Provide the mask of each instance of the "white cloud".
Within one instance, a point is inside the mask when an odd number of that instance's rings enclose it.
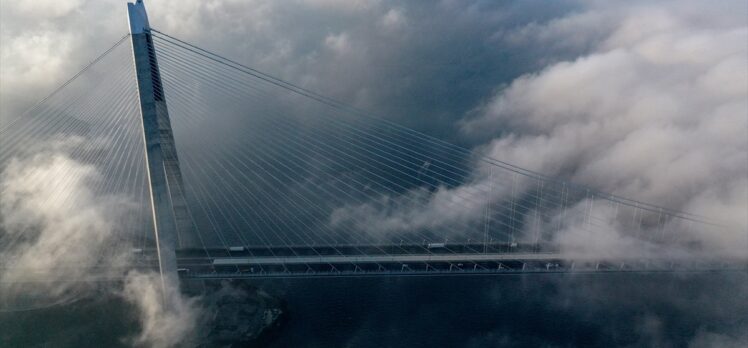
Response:
[[[719,29],[694,27],[685,20],[663,10],[644,8],[627,15],[613,33],[596,52],[572,61],[556,63],[537,73],[521,77],[494,97],[483,109],[482,115],[465,123],[462,127],[467,134],[479,134],[487,129],[511,133],[492,141],[484,152],[490,156],[551,175],[562,175],[578,182],[591,184],[600,189],[682,210],[704,192],[726,186],[744,187],[747,155],[748,67],[745,63],[748,28],[744,25]],[[745,228],[745,216],[734,216],[730,223],[742,222]],[[732,202],[747,211],[745,199]],[[601,17],[610,16],[603,11]]]
[[[699,330],[695,337],[690,341],[688,347],[691,348],[738,348],[748,346],[748,334],[742,333],[743,334],[734,335],[722,333],[711,332],[706,330]]]
[[[118,240],[118,227],[124,215],[134,207],[125,197],[97,195],[92,189],[102,178],[95,167],[77,162],[60,151],[39,153],[24,160],[12,160],[3,173],[0,185],[0,227],[3,231],[3,249],[0,255],[8,267],[0,276],[7,283],[22,281],[29,276],[48,281],[49,287],[36,287],[35,290],[55,297],[66,293],[77,284],[67,281],[71,279],[82,279],[90,275],[95,276],[100,271],[104,275],[120,266],[125,256],[112,251],[104,255],[101,250],[111,249]]]
[[[407,21],[406,16],[403,10],[394,8],[389,10],[382,16],[380,20],[380,24],[385,30],[390,31],[395,31],[405,26]]]
[[[729,226],[728,231],[681,232],[717,253],[744,253],[748,228],[748,91],[748,25],[734,18],[743,15],[720,11],[683,10],[680,3],[667,2],[626,7],[590,5],[590,9],[542,24],[533,24],[518,31],[523,40],[537,39],[540,44],[552,41],[581,51],[575,59],[553,63],[539,71],[519,77],[479,108],[478,116],[462,121],[461,126],[465,136],[492,140],[475,152],[554,177],[560,177],[604,191],[670,208],[700,214]],[[409,209],[374,209],[373,205],[350,210],[350,216],[363,221],[364,211],[369,211],[369,224],[387,229],[396,221],[410,229],[448,224],[464,217],[480,218],[483,205],[453,205],[444,210],[439,203],[456,199],[465,188],[485,183],[485,176],[474,175],[478,178],[460,188],[436,190],[418,206],[398,205]],[[574,241],[570,245],[586,240],[589,247],[602,252],[639,243],[612,220],[596,231],[568,230],[555,237]],[[590,32],[597,26],[604,35],[592,40]],[[583,37],[592,47],[581,47],[574,37]],[[610,214],[599,210],[595,213],[603,220],[611,219]],[[343,209],[336,212],[335,221],[343,221]]]
[[[338,34],[332,34],[327,36],[324,41],[326,46],[330,49],[334,51],[335,53],[340,55],[348,53],[351,45],[349,37],[347,33],[343,32]]]
[[[341,226],[352,223],[355,229],[365,231],[374,235],[401,236],[425,229],[448,230],[445,226],[457,226],[474,221],[481,216],[481,208],[484,202],[471,201],[462,198],[469,195],[474,188],[466,185],[452,190],[444,187],[440,188],[433,193],[423,189],[414,189],[400,196],[393,197],[386,195],[381,196],[378,201],[354,206],[343,206],[333,211],[330,222],[335,226]],[[459,235],[463,230],[455,227],[446,237],[453,235]]]
[[[55,0],[20,0],[16,1],[8,1],[9,10],[22,15],[38,18],[55,18],[64,17],[85,4],[86,0],[67,0],[63,1]]]
[[[126,33],[125,2],[103,1],[3,1],[0,5],[0,73],[0,122],[14,118],[30,104],[37,101],[76,72],[120,37]]]
[[[30,32],[4,40],[0,54],[4,66],[0,73],[4,84],[20,86],[29,85],[44,86],[53,81],[59,81],[68,77],[67,70],[75,66],[65,59],[74,51],[79,39],[74,33],[58,32],[50,30],[44,31]]]
[[[73,298],[94,294],[93,290],[106,288],[87,280],[99,277],[119,277],[129,267],[131,244],[122,240],[130,231],[123,230],[121,226],[133,226],[124,222],[137,207],[125,196],[103,195],[94,191],[104,179],[96,166],[82,163],[71,158],[68,154],[82,145],[107,146],[106,140],[71,137],[37,145],[24,160],[13,159],[0,176],[0,257],[4,265],[0,273],[0,295],[6,310],[23,309],[30,300],[36,306],[67,301]],[[177,346],[194,338],[193,334],[201,313],[195,298],[186,298],[180,292],[176,284],[168,282],[162,297],[162,284],[157,274],[132,271],[127,274],[124,288],[121,293],[124,299],[134,304],[140,316],[141,331],[133,342],[136,346],[165,347]],[[35,286],[30,287],[28,281],[34,281]]]
[[[160,347],[175,347],[196,344],[193,340],[197,338],[195,330],[200,320],[201,311],[196,298],[188,298],[181,294],[176,284],[168,283],[166,289],[162,289],[160,278],[156,273],[141,273],[135,271],[128,273],[122,294],[125,299],[135,305],[139,311],[141,330],[134,342],[135,346]]]
[[[334,11],[355,12],[363,12],[379,5],[381,1],[377,0],[304,0],[299,1],[308,6],[321,8]]]

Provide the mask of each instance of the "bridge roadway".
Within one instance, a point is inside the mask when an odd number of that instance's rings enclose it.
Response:
[[[690,255],[686,257],[593,257],[589,255],[562,253],[547,246],[510,244],[485,244],[418,245],[341,245],[335,246],[243,247],[196,249],[176,249],[179,277],[186,279],[232,279],[317,277],[412,276],[485,274],[552,273],[664,272],[748,271],[748,257],[738,258],[711,257],[707,255]],[[134,269],[145,271],[159,269],[156,250],[133,249],[133,264],[122,268],[100,267],[88,268],[84,276],[73,279],[54,277],[52,281],[121,281],[128,272]],[[24,278],[15,281],[49,282],[49,271],[67,274],[61,265],[52,270],[24,270]],[[0,273],[4,267],[11,264],[0,262]]]
[[[731,259],[692,255],[687,257],[653,258],[629,257],[593,257],[589,255],[561,253],[546,246],[493,243],[489,245],[479,244],[458,244],[356,246],[352,245],[330,246],[306,246],[263,248],[245,248],[241,247],[192,250],[177,250],[179,273],[182,278],[220,279],[231,278],[319,277],[405,275],[488,274],[588,272],[660,272],[748,270],[748,262],[744,259]]]

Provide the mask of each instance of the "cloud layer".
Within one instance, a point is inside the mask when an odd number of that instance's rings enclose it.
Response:
[[[127,301],[135,305],[139,312],[141,329],[139,334],[133,341],[134,346],[143,347],[175,347],[185,345],[193,345],[197,336],[195,330],[200,320],[201,309],[197,303],[197,298],[189,298],[181,294],[177,284],[168,283],[166,289],[162,289],[160,278],[156,273],[140,273],[135,271],[128,274],[122,294]]]
[[[96,167],[69,158],[64,149],[80,145],[84,140],[80,138],[72,138],[58,145],[57,150],[46,149],[23,160],[14,159],[3,172],[0,184],[0,228],[3,244],[2,255],[8,268],[0,277],[5,282],[19,282],[29,276],[33,279],[44,279],[52,284],[63,282],[48,288],[37,286],[37,290],[49,291],[49,296],[58,296],[69,290],[65,280],[80,279],[99,271],[104,275],[109,271],[123,265],[126,249],[119,249],[120,253],[102,253],[102,251],[112,249],[119,240],[116,235],[123,232],[119,227],[122,219],[133,207],[126,198],[114,195],[104,196],[96,194],[93,188],[103,180]],[[102,268],[91,270],[95,265]]]
[[[517,46],[527,42],[549,45],[557,58],[539,71],[519,76],[469,113],[458,124],[463,135],[476,144],[475,155],[495,158],[549,176],[587,185],[594,189],[677,210],[695,213],[728,227],[724,230],[686,231],[673,220],[668,228],[684,243],[698,243],[713,253],[727,255],[744,255],[748,240],[748,86],[747,45],[748,35],[743,6],[731,3],[716,7],[697,3],[658,2],[629,4],[625,6],[591,3],[583,9],[544,23],[533,23],[497,34],[505,44]],[[382,210],[371,204],[338,209],[331,221],[359,220],[370,229],[405,231],[438,227],[449,229],[450,224],[462,220],[480,220],[485,204],[454,204],[478,186],[489,187],[488,166],[479,162],[469,183],[455,188],[443,187],[427,194],[415,190],[402,196],[385,196]],[[654,246],[635,237],[639,232],[621,224],[618,209],[603,200],[590,212],[601,221],[597,228],[583,229],[572,220],[560,222],[568,226],[549,238],[564,245],[581,246],[601,254],[623,250],[647,250]],[[506,198],[510,193],[507,189],[493,192],[495,199]],[[560,217],[550,216],[547,226],[555,225]],[[593,203],[582,201],[579,206]]]
[[[23,160],[13,159],[0,176],[0,257],[3,267],[0,271],[0,297],[3,311],[43,308],[47,304],[63,303],[79,297],[97,295],[96,291],[106,291],[118,294],[135,306],[140,317],[140,334],[132,339],[132,345],[146,347],[173,347],[191,340],[200,315],[196,300],[183,297],[176,283],[169,282],[163,290],[159,275],[153,273],[127,272],[122,290],[97,284],[97,277],[120,277],[129,269],[132,246],[121,238],[132,231],[126,231],[125,217],[131,217],[136,206],[125,196],[100,194],[96,190],[105,179],[96,165],[86,164],[71,158],[69,151],[94,140],[80,137],[73,137],[41,147]]]
[[[462,131],[469,136],[489,136],[501,133],[480,150],[483,154],[552,176],[562,177],[606,191],[679,210],[693,212],[716,220],[733,228],[724,244],[744,245],[748,226],[748,117],[748,68],[746,64],[748,33],[743,12],[734,14],[718,9],[697,4],[685,8],[679,3],[650,4],[645,4],[624,8],[596,7],[544,26],[533,26],[524,31],[525,38],[563,42],[590,32],[587,23],[597,23],[612,29],[591,51],[572,60],[555,63],[536,73],[525,75],[515,80],[480,108],[479,115],[462,123]],[[716,236],[700,236],[704,238],[720,238]]]

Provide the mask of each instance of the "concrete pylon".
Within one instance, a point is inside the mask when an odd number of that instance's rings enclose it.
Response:
[[[179,245],[190,245],[188,239],[194,237],[194,229],[184,195],[184,187],[175,144],[154,46],[152,40],[147,14],[142,0],[138,0],[134,3],[128,3],[128,15],[142,120],[147,170],[154,224],[154,229],[162,281],[164,286],[169,278],[177,279],[177,266],[175,250]]]

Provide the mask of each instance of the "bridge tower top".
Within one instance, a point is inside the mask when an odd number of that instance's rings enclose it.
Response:
[[[130,31],[131,34],[141,34],[149,31],[150,29],[147,13],[144,4],[142,0],[138,0],[134,3],[128,3],[128,15]]]

